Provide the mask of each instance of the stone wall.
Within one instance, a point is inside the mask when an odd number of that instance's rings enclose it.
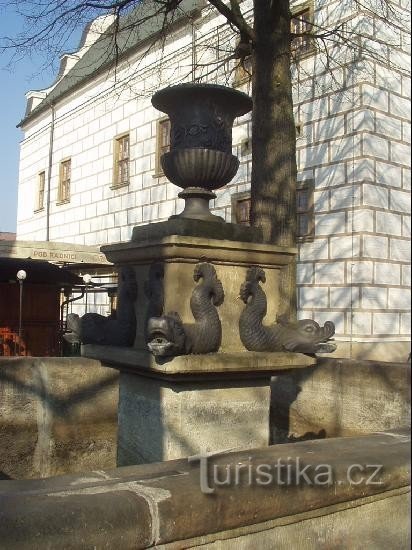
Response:
[[[320,358],[316,366],[294,371],[272,379],[271,411],[271,429],[272,441],[276,443],[309,439],[343,437],[366,434],[376,431],[384,431],[410,425],[410,363],[391,363],[367,361],[356,361]]]
[[[113,468],[116,464],[118,383],[118,372],[101,366],[100,362],[81,358],[0,358],[0,478],[18,479],[44,477],[92,469]]]

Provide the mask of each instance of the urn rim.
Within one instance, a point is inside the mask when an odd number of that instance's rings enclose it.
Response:
[[[210,97],[214,97],[228,100],[233,116],[238,117],[247,113],[252,109],[253,103],[251,97],[247,94],[237,89],[217,84],[201,83],[181,83],[183,84],[172,85],[157,91],[152,97],[152,105],[157,109],[163,112],[168,113],[176,108],[176,105],[185,101],[185,97],[197,93],[201,96],[207,93]]]

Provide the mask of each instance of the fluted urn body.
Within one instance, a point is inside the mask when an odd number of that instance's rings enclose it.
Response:
[[[164,173],[171,182],[184,189],[178,196],[185,199],[185,210],[177,216],[216,221],[224,221],[220,217],[212,215],[209,210],[209,200],[216,197],[212,190],[218,189],[230,182],[238,170],[239,162],[236,156],[232,154],[232,130],[234,119],[250,111],[252,107],[252,101],[249,96],[232,88],[210,84],[189,84],[172,86],[159,91],[151,98],[154,107],[168,114],[171,123],[170,138],[170,151],[161,156],[161,162]]]

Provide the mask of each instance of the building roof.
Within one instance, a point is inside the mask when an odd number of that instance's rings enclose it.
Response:
[[[182,0],[177,9],[164,16],[162,4],[151,0],[145,0],[129,14],[120,19],[119,28],[116,32],[115,42],[112,24],[94,43],[72,68],[61,79],[32,111],[28,113],[18,125],[20,127],[42,112],[101,72],[108,69],[139,48],[142,44],[151,39],[157,39],[160,33],[167,27],[170,33],[170,26],[185,22],[194,16],[194,12],[205,5],[204,0]]]
[[[46,260],[54,263],[77,264],[98,264],[103,266],[111,265],[100,251],[99,246],[80,245],[69,243],[46,241],[3,240],[0,240],[0,262],[2,258],[16,258]]]
[[[27,259],[5,258],[0,258],[0,283],[6,283],[11,281],[16,282],[16,273],[20,270],[26,271],[27,276],[25,280],[25,284],[52,284],[61,287],[69,286],[70,287],[84,285],[83,279],[72,273],[46,261]]]
[[[0,241],[12,241],[16,239],[16,233],[10,232],[0,232]]]

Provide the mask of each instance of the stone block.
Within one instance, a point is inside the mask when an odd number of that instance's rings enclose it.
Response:
[[[337,262],[315,262],[315,284],[343,284],[345,281],[345,262],[335,261]]]
[[[142,216],[143,222],[150,222],[154,219],[158,219],[158,216],[159,204],[150,204],[143,206],[142,212]]]
[[[393,117],[388,116],[382,113],[376,113],[376,132],[385,136],[392,140],[402,140],[402,124],[400,120]]]
[[[384,159],[385,160],[389,160],[389,140],[376,136],[376,134],[364,133],[362,139],[362,148],[363,154],[376,158]]]
[[[412,123],[403,121],[402,124],[402,140],[405,142],[410,144],[411,142],[411,124]]]
[[[330,208],[329,203],[329,190],[325,190],[327,191],[315,191],[314,194],[314,211],[317,212],[328,212]]]
[[[315,99],[309,102],[304,103],[301,108],[301,115],[303,115],[305,122],[313,121],[318,119],[327,117],[329,113],[328,112],[328,97],[323,98]]]
[[[390,259],[399,261],[404,262],[410,262],[411,257],[411,253],[410,240],[408,239],[402,239],[390,238]]]
[[[329,96],[329,111],[331,115],[349,111],[357,107],[361,104],[361,98],[359,90],[357,87],[353,87],[348,90],[343,90],[342,92],[333,94],[334,95]]]
[[[362,201],[364,205],[369,206],[380,208],[388,208],[389,200],[389,194],[388,190],[383,187],[375,185],[369,184],[363,184],[362,189],[363,197]]]
[[[347,125],[347,132],[368,131],[375,131],[375,115],[374,111],[368,109],[364,109],[358,111],[350,112],[346,115]]]
[[[166,219],[175,214],[176,214],[176,204],[174,200],[166,200],[168,201],[164,201],[159,204],[159,218],[162,219]]]
[[[356,335],[370,335],[372,328],[372,314],[364,312],[354,312],[348,315],[349,333]]]
[[[400,265],[392,263],[387,263],[375,262],[375,277],[374,279],[376,284],[395,285],[400,285]]]
[[[331,259],[357,258],[360,254],[360,237],[355,235],[356,236],[350,236],[334,237],[330,239],[330,255]]]
[[[398,335],[400,330],[399,321],[399,313],[373,313],[373,334],[380,335]]]
[[[311,284],[313,283],[314,271],[313,263],[298,263],[297,266],[297,276],[296,274],[298,284]]]
[[[389,108],[389,96],[388,92],[380,88],[377,88],[368,84],[363,84],[362,87],[361,100],[363,105],[367,107],[373,107],[380,110],[384,112],[388,112]]]
[[[359,288],[355,286],[344,286],[338,287],[330,286],[330,307],[333,309],[341,308],[339,309],[350,309],[359,307]]]
[[[120,466],[174,459],[212,451],[231,450],[235,448],[249,448],[269,445],[269,424],[270,390],[269,381],[244,381],[240,384],[233,381],[207,382],[203,381],[174,383],[122,373],[120,377],[119,408],[118,462]]]
[[[158,184],[150,189],[150,202],[155,203],[153,202],[158,202],[165,201],[167,192],[166,194],[167,188],[166,190],[166,185],[162,184]]]
[[[151,155],[147,155],[139,158],[135,160],[135,166],[136,174],[149,171],[151,170]]]
[[[379,236],[367,235],[363,235],[363,253],[364,257],[369,258],[385,259],[388,258],[389,246],[389,241],[387,237]]]
[[[410,310],[410,304],[411,296],[410,289],[402,288],[389,288],[388,291],[389,292],[388,297],[388,307],[391,309],[395,309]]]
[[[361,290],[361,302],[362,308],[367,309],[387,309],[387,299],[388,289],[384,287],[363,287]]]
[[[373,160],[368,158],[364,159],[356,159],[348,162],[347,167],[347,181],[356,183],[357,182],[363,182],[366,180],[375,181],[375,164]]]
[[[105,201],[99,201],[96,205],[96,212],[98,216],[106,214],[109,212],[109,201],[107,200],[103,200]]]
[[[331,190],[331,198],[330,202],[332,210],[342,209],[346,209],[351,208],[360,204],[360,185],[353,185],[351,186],[347,186],[341,187]]]
[[[320,141],[333,139],[337,136],[345,134],[345,121],[343,115],[339,115],[314,123],[314,141]]]
[[[411,333],[411,313],[401,313],[400,320],[400,333],[404,335],[410,335]]]
[[[333,140],[330,145],[330,158],[333,162],[350,159],[351,160],[356,157],[361,156],[361,149],[362,139],[358,134],[350,136],[343,137],[339,139]]]
[[[120,227],[111,227],[113,228],[108,228],[108,241],[109,243],[113,243],[120,242],[121,238],[121,234]]]
[[[318,165],[321,165],[329,162],[329,147],[328,143],[324,143],[310,147],[306,147],[300,151],[300,162],[299,169],[303,169]],[[332,159],[335,160],[340,160],[338,159]]]
[[[302,261],[310,261],[325,259],[329,259],[328,239],[317,239],[311,243],[304,243],[300,246],[299,253],[299,259]]]
[[[346,232],[346,220],[344,212],[333,212],[326,214],[317,214],[315,217],[315,235],[334,235],[338,233],[342,233]]]
[[[411,266],[409,265],[403,265],[402,268],[402,284],[406,286],[409,285],[411,285]]]
[[[346,172],[344,163],[337,163],[322,167],[320,167],[315,169],[315,184],[316,188],[323,187],[327,187],[331,186],[342,185],[346,180]]]
[[[406,119],[410,118],[411,113],[411,109],[410,100],[407,98],[402,97],[396,94],[390,93],[390,112],[394,115],[401,118]],[[410,65],[410,58],[408,61]],[[405,59],[407,57],[405,54]]]
[[[347,263],[347,281],[354,283],[372,283],[373,279],[373,269],[374,263],[371,261],[352,261]]]
[[[363,210],[355,210],[347,212],[347,223],[346,232],[374,232],[374,212],[371,210],[361,209]]]
[[[116,212],[114,216],[114,224],[116,227],[120,227],[120,228],[126,225],[127,225],[127,210],[123,210],[120,212]]]
[[[407,214],[411,214],[411,196],[410,192],[405,191],[396,189],[390,189],[390,198],[389,205],[390,209],[395,211],[400,212]]]
[[[401,81],[402,87],[402,95],[410,100],[411,96],[411,78],[408,76],[402,75]]]
[[[411,166],[410,145],[394,142],[391,145],[391,161],[410,167]]]
[[[329,307],[328,289],[324,287],[301,287],[299,290],[299,308],[304,309],[320,308],[324,308]]]
[[[384,233],[393,235],[402,236],[402,217],[401,215],[388,212],[376,211],[376,231],[379,233]]]

